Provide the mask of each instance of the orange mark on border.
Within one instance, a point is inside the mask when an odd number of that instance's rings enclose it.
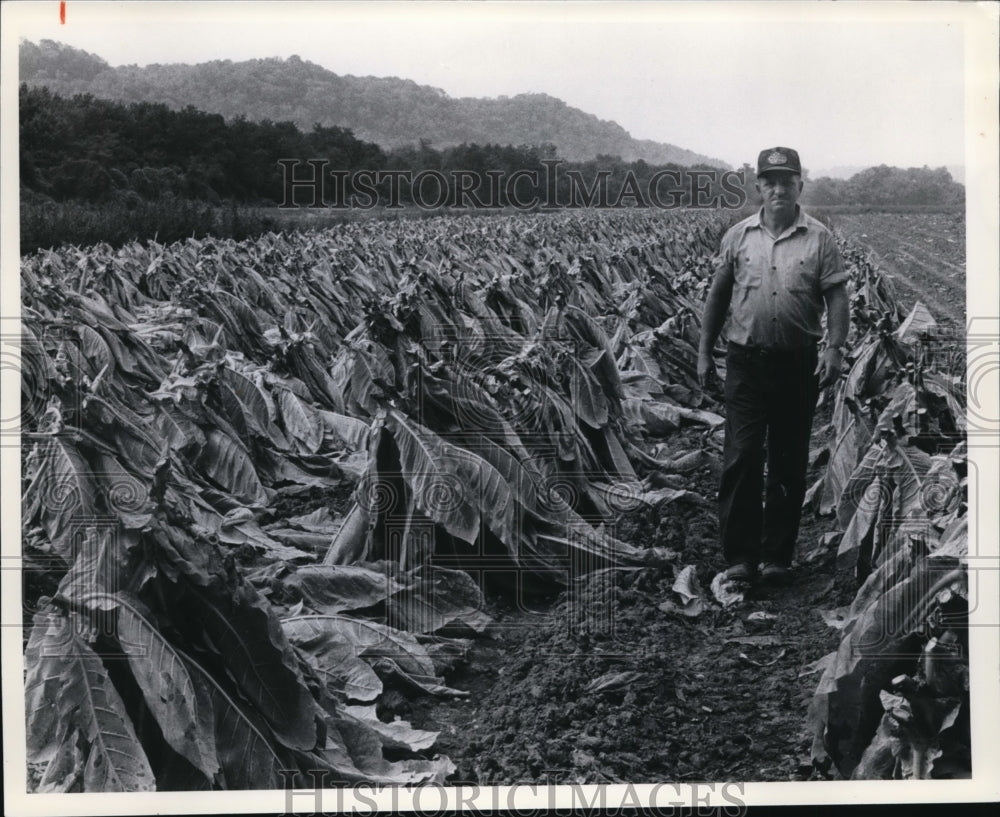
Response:
[[[65,25],[66,17],[66,5],[65,0],[61,0],[59,10],[60,23]]]

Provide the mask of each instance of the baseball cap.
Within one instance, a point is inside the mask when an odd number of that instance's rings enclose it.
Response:
[[[801,165],[798,153],[793,149],[785,147],[775,147],[762,150],[759,155],[757,166],[757,175],[773,171],[782,171],[801,174]]]

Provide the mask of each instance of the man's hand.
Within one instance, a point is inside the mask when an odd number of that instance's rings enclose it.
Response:
[[[828,347],[824,352],[822,357],[819,362],[817,370],[817,374],[819,374],[819,386],[820,390],[824,389],[836,382],[840,378],[843,359],[841,351],[835,347]]]
[[[717,372],[711,352],[699,351],[697,365],[697,371],[698,383],[703,390],[711,383],[717,382],[719,378]]]
[[[732,268],[728,266],[719,266],[716,270],[703,310],[701,332],[698,349],[697,375],[700,388],[705,389],[709,383],[713,383],[719,379],[717,374],[712,356],[712,351],[723,326],[731,298],[734,280]]]

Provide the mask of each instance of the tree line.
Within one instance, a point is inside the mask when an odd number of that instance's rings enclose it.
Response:
[[[437,149],[427,142],[389,150],[358,139],[348,129],[318,125],[304,132],[290,122],[253,122],[241,117],[227,122],[222,116],[187,107],[177,112],[160,103],[119,104],[85,95],[63,98],[42,87],[20,86],[21,183],[25,192],[59,202],[76,201],[95,203],[155,201],[171,197],[195,200],[211,204],[234,203],[264,206],[287,203],[287,171],[278,165],[283,159],[302,165],[321,158],[329,170],[349,172],[398,170],[413,174],[431,171],[451,183],[454,171],[463,171],[488,182],[490,172],[506,178],[522,170],[538,178],[538,185],[555,176],[556,193],[563,202],[572,198],[574,173],[587,191],[599,184],[594,200],[612,202],[624,197],[631,206],[641,205],[657,172],[684,170],[679,164],[652,165],[642,160],[627,162],[616,156],[598,156],[587,162],[560,161],[553,144],[529,145],[465,144]],[[721,191],[711,179],[701,181],[705,199]],[[661,199],[667,199],[672,176],[660,181]],[[400,203],[413,204],[416,198],[404,186]],[[502,185],[496,201],[503,207],[511,203]],[[560,162],[555,173],[543,163]],[[678,190],[687,183],[682,179],[672,183]],[[694,168],[717,172],[706,164]]]
[[[965,187],[953,179],[946,167],[901,168],[881,165],[863,170],[846,179],[835,179],[824,177],[808,181],[803,191],[803,201],[808,204],[827,205],[901,205],[924,206],[961,204],[964,200]]]

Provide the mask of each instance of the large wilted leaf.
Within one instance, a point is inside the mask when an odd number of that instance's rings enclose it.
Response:
[[[836,762],[842,774],[848,776],[860,760],[872,736],[862,730],[867,722],[873,732],[881,713],[878,694],[898,672],[900,658],[914,652],[941,589],[960,579],[962,573],[957,560],[942,556],[930,559],[912,554],[908,549],[900,548],[875,570],[863,584],[846,616],[842,638],[835,655],[826,665],[810,708],[809,720],[814,735],[813,756],[822,764],[828,757]]]
[[[166,640],[135,601],[120,595],[113,599],[117,624],[116,635],[151,712],[156,719],[164,738],[171,747],[211,780],[220,767],[216,751],[212,711],[199,704],[195,686],[182,657],[173,645]]]
[[[406,688],[419,693],[445,697],[466,698],[470,695],[467,691],[451,688],[445,685],[441,678],[416,674],[403,670],[393,658],[385,657],[377,657],[372,659],[372,666],[381,674],[393,678]]]
[[[79,340],[81,353],[90,362],[90,373],[92,378],[104,371],[105,377],[110,379],[114,375],[115,363],[115,358],[103,336],[96,330],[84,324],[74,327]]]
[[[267,501],[267,496],[254,467],[247,449],[227,435],[213,428],[206,433],[206,443],[199,459],[199,465],[211,479],[245,504],[250,505],[264,505]]]
[[[410,723],[399,719],[389,722],[382,721],[378,718],[375,704],[365,706],[349,705],[344,707],[345,716],[360,722],[377,733],[384,746],[391,749],[416,752],[428,749],[435,743],[439,733],[425,730],[414,729]]]
[[[481,457],[500,474],[510,487],[518,503],[526,510],[537,511],[540,499],[539,492],[544,489],[545,478],[539,470],[539,462],[532,457],[517,438],[511,428],[506,436],[504,440],[513,439],[513,447],[509,449],[485,434],[474,432],[463,434],[461,440],[464,447]],[[517,542],[504,542],[511,549],[517,546]],[[493,530],[499,536],[500,532]]]
[[[280,409],[283,424],[285,429],[298,444],[299,450],[305,453],[314,453],[318,451],[322,443],[323,437],[323,426],[319,416],[315,410],[297,397],[290,389],[280,388],[277,390],[277,402]]]
[[[819,683],[817,692],[830,692],[836,690],[839,679],[854,672],[862,661],[880,661],[880,653],[909,634],[906,628],[907,613],[913,612],[914,599],[911,592],[930,585],[924,584],[929,574],[925,559],[918,559],[906,550],[901,550],[884,562],[866,579],[849,608],[843,628],[843,635],[836,657]]]
[[[100,455],[94,459],[95,471],[94,476],[103,493],[107,510],[118,518],[127,529],[138,530],[148,524],[152,507],[149,502],[149,485],[123,466],[119,459],[110,455]]]
[[[632,465],[620,441],[610,426],[606,426],[595,434],[595,447],[601,447],[600,454],[602,465],[612,478],[620,478],[623,482],[636,481],[638,478]]]
[[[401,472],[413,495],[416,506],[453,536],[471,544],[478,540],[482,520],[508,542],[511,538],[513,499],[510,487],[501,474],[479,455],[452,445],[408,419],[398,411],[392,409],[387,415],[385,428],[392,434],[398,448]]]
[[[396,376],[395,371],[385,352],[381,347],[369,344],[366,348],[357,347],[341,355],[341,365],[349,378],[349,389],[346,402],[349,413],[363,417],[375,416],[383,397],[394,385]]]
[[[846,486],[854,470],[871,445],[872,433],[870,429],[850,402],[844,401],[842,394],[835,405],[833,420],[834,437],[830,444],[830,455],[828,465],[823,477],[823,484],[818,511],[824,515],[832,513],[840,502]]]
[[[939,398],[943,398],[946,406],[948,418],[958,432],[964,435],[966,431],[967,421],[964,400],[964,390],[963,385],[958,379],[942,373],[931,371],[925,371],[922,376],[922,383],[927,392]]]
[[[256,385],[231,369],[223,368],[220,373],[217,384],[219,404],[222,413],[240,435],[240,439],[248,446],[252,445],[255,439],[265,440],[280,449],[288,449],[288,441],[277,426],[271,422],[266,401]]]
[[[295,616],[284,619],[282,625],[292,641],[298,643],[311,639],[322,640],[324,631],[330,641],[351,645],[357,656],[365,659],[378,668],[383,668],[417,687],[433,694],[460,695],[466,694],[447,688],[436,675],[433,662],[426,650],[413,635],[380,623],[333,614],[334,615]]]
[[[934,551],[933,556],[939,556],[964,560],[968,557],[968,516],[965,512],[958,515],[956,511],[956,517],[949,522],[942,531],[939,542]]]
[[[370,517],[367,510],[358,502],[354,502],[332,540],[323,558],[323,564],[330,565],[348,565],[358,561],[361,557],[369,529]]]
[[[147,478],[152,476],[164,446],[149,426],[146,417],[137,414],[120,403],[104,402],[100,404],[92,398],[88,406],[88,415],[97,411],[98,404],[105,415],[101,421],[111,427],[111,435],[120,460],[129,464],[131,469]],[[83,421],[85,428],[91,425],[91,420],[85,417]]]
[[[868,485],[841,539],[837,553],[838,557],[850,556],[856,559],[859,552],[870,555],[872,545],[871,536],[875,522],[879,512],[882,507],[885,491],[878,476],[875,476],[873,481]]]
[[[447,627],[467,628],[477,632],[484,632],[493,620],[483,610],[485,601],[479,588],[467,572],[427,565],[422,565],[415,570],[398,578],[407,585],[399,589],[390,600],[389,609],[393,617],[401,628],[414,633],[432,633]]]
[[[648,433],[654,436],[665,436],[678,429],[681,424],[681,414],[678,406],[667,402],[636,398],[627,398],[625,402],[625,409],[629,415],[638,419]]]
[[[574,410],[581,421],[593,428],[601,428],[607,424],[609,415],[608,402],[604,391],[592,372],[573,356],[567,360],[569,385],[569,400]]]
[[[236,344],[245,344],[251,351],[261,351],[266,348],[263,339],[263,333],[256,312],[239,298],[220,289],[212,293],[214,311],[219,315]]]
[[[270,416],[265,398],[256,384],[233,369],[227,367],[220,370],[220,378],[225,387],[230,390],[247,415],[259,430],[263,431],[267,429],[270,423]]]
[[[220,541],[229,545],[237,545],[251,548],[261,555],[262,559],[290,562],[300,562],[312,560],[311,554],[304,551],[285,541],[278,541],[279,537],[272,538],[273,534],[264,532],[252,518],[236,522],[223,520],[217,532]],[[244,507],[236,510],[246,510]]]
[[[893,497],[894,512],[899,519],[923,519],[929,509],[925,504],[923,493],[924,478],[931,466],[931,457],[919,448],[890,441],[884,460],[884,466],[893,478],[897,489]]]
[[[678,594],[681,600],[680,612],[689,617],[696,617],[702,613],[706,606],[706,602],[703,591],[699,584],[694,565],[687,565],[677,575],[671,589]]]
[[[62,436],[40,443],[36,455],[37,472],[26,489],[23,505],[27,512],[37,512],[41,525],[59,554],[68,562],[72,562],[72,537],[80,519],[93,516],[96,509],[95,491],[90,467],[76,449]],[[28,518],[25,523],[31,525],[33,520]]]
[[[52,704],[59,699],[59,692],[63,684],[63,663],[65,650],[61,643],[68,639],[69,620],[52,612],[36,614],[25,653],[26,678],[25,685],[25,700],[27,719],[27,756],[29,761],[37,763],[50,762],[59,750],[60,735],[68,726],[60,722],[58,708]]]
[[[161,520],[154,518],[149,530],[142,533],[143,543],[155,554],[156,565],[173,581],[179,574],[183,574],[193,583],[199,586],[206,586],[217,580],[223,570],[221,554],[217,548],[200,538],[195,538],[185,530],[166,524]]]
[[[119,368],[132,375],[144,375],[151,380],[159,380],[161,374],[158,364],[159,358],[152,354],[141,339],[120,323],[115,327],[102,321],[97,324],[97,329],[112,353]]]
[[[43,396],[47,394],[47,382],[56,376],[55,366],[35,333],[39,326],[23,319],[21,329],[20,368],[21,374],[21,419],[24,431],[36,431],[36,425],[44,410]]]
[[[461,379],[461,372],[457,372],[452,379],[439,381],[431,375],[424,376],[423,397],[427,405],[455,419],[461,433],[455,435],[455,441],[478,452],[480,438],[486,439],[508,451],[520,461],[531,458],[518,433],[524,429],[516,430],[498,409],[493,397],[476,378]]]
[[[892,533],[897,539],[915,526],[924,526],[927,518],[923,488],[924,477],[931,465],[930,456],[915,447],[900,444],[889,434],[880,446],[872,446],[854,472],[845,487],[837,517],[848,527],[839,552],[843,554],[864,540],[879,515],[887,515],[892,521]],[[880,558],[877,549],[872,558]]]
[[[837,510],[837,516],[841,526],[846,527],[860,506],[865,501],[866,494],[878,474],[878,465],[882,456],[882,448],[878,445],[872,445],[865,453],[861,461],[856,464],[845,483],[841,493]]]
[[[99,526],[84,527],[74,538],[74,560],[70,568],[59,583],[56,597],[72,606],[79,607],[84,604],[87,596],[96,592],[112,592],[119,588],[125,574],[125,552],[127,537],[137,537],[137,534],[115,529],[105,525]]]
[[[209,595],[206,591],[194,590],[186,597],[193,601],[193,612],[211,643],[219,652],[229,672],[242,692],[266,720],[279,741],[290,748],[308,750],[314,747],[317,737],[314,715],[314,702],[300,675],[295,655],[272,608],[249,584],[242,583],[226,594]]]
[[[227,789],[274,789],[284,786],[282,770],[290,768],[289,763],[281,758],[264,725],[251,716],[247,710],[225,691],[207,671],[194,661],[185,656],[185,664],[196,692],[199,711],[212,713],[215,739],[223,784]]]
[[[45,776],[46,785],[63,790],[78,786],[85,792],[131,792],[152,791],[155,787],[154,775],[121,699],[100,659],[80,637],[75,620],[56,614],[39,613],[36,618],[25,654],[26,669],[25,694],[27,721],[27,756],[30,762],[55,763],[60,773]]]
[[[870,338],[860,349],[842,386],[845,397],[858,403],[882,393],[890,382],[898,373],[907,359],[907,351],[889,336],[876,336]]]
[[[566,578],[617,564],[630,565],[662,566],[676,560],[676,553],[661,547],[636,547],[617,538],[602,526],[594,527],[571,509],[566,509],[555,525],[539,525],[529,546],[530,555],[539,559],[539,564],[558,581],[565,582]]]
[[[584,459],[581,453],[581,443],[584,448],[588,447],[577,425],[572,407],[554,390],[539,384],[536,389],[541,404],[532,411],[537,417],[533,424],[528,426],[526,432],[533,435],[547,435],[555,444],[557,457],[564,462],[578,462]],[[593,463],[596,459],[591,452],[590,459]]]
[[[299,616],[283,620],[282,625],[289,639],[300,651],[309,664],[322,680],[331,696],[360,701],[371,701],[376,699],[383,689],[383,683],[369,663],[358,657],[358,647],[349,635],[338,628],[327,626],[324,619],[311,616]]]
[[[322,409],[316,409],[317,413],[327,430],[354,450],[365,450],[370,430],[370,423],[342,414]]]
[[[955,698],[938,699],[930,698],[910,700],[903,696],[882,690],[879,695],[885,712],[875,736],[852,773],[851,778],[860,780],[901,778],[906,779],[931,779],[935,761],[943,754],[938,739],[940,733],[951,726],[957,717],[962,704]]]
[[[322,506],[306,514],[285,519],[285,524],[316,533],[334,534],[339,526],[331,514],[329,506]]]
[[[901,324],[895,333],[901,342],[912,343],[918,340],[921,334],[937,327],[938,324],[924,304],[918,299],[907,317]]]
[[[152,423],[153,429],[158,433],[159,437],[167,442],[171,450],[182,451],[188,448],[199,450],[205,445],[205,434],[192,419],[185,414],[180,408],[171,403],[159,401],[155,403],[157,411],[156,419]]]
[[[367,724],[355,718],[338,718],[329,724],[330,729],[327,746],[321,756],[344,781],[364,781],[385,785],[442,784],[455,769],[455,765],[447,758],[389,761],[384,758],[382,752],[383,741],[381,736]]]
[[[588,350],[583,356],[584,363],[590,370],[609,398],[621,399],[622,395],[622,385],[618,369],[610,347],[609,339],[604,331],[588,313],[571,304],[567,306],[563,314],[563,319],[579,340],[593,348]]]
[[[310,616],[294,616],[281,621],[285,631],[296,633],[296,639],[304,631],[322,629],[357,647],[359,656],[366,657],[388,656],[396,660],[405,671],[420,675],[434,676],[434,666],[426,652],[413,635],[376,622],[331,614]]]
[[[307,565],[299,568],[284,579],[284,585],[299,594],[307,606],[319,613],[334,613],[365,608],[384,602],[404,588],[390,577],[385,569],[379,570],[356,564],[339,566],[329,565]]]

